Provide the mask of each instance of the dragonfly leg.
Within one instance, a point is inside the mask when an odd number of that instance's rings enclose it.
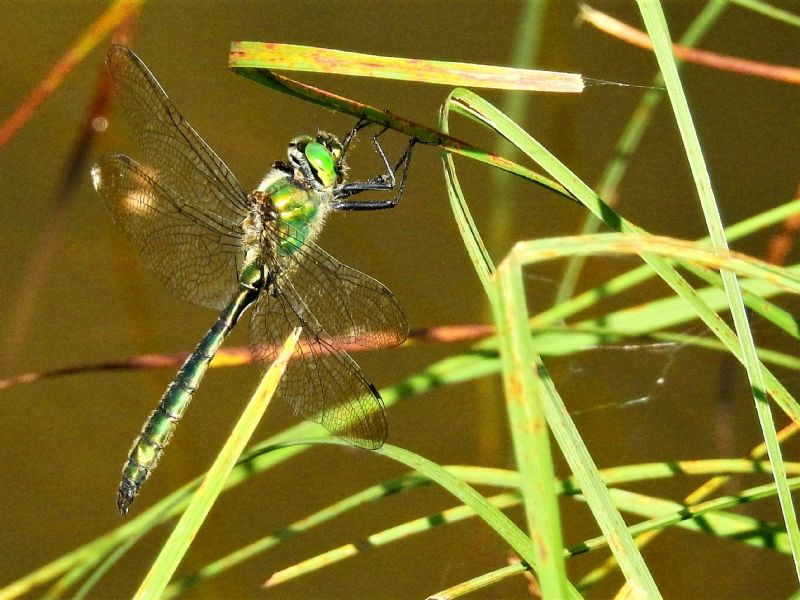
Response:
[[[360,130],[365,128],[372,123],[362,116],[356,124],[348,133],[345,137],[342,142],[343,156],[345,156],[351,143],[353,142],[357,134]]]
[[[334,190],[335,201],[331,205],[336,210],[379,210],[393,208],[398,204],[403,194],[407,178],[412,152],[415,145],[419,140],[415,138],[411,139],[404,153],[393,166],[390,162],[378,139],[389,127],[384,127],[381,131],[371,137],[376,151],[382,159],[387,170],[384,174],[367,180],[353,182],[341,185]],[[396,190],[394,196],[388,199],[371,201],[359,201],[347,200],[352,196],[367,191],[392,191]],[[402,167],[402,172],[399,178],[399,185],[396,174]],[[360,120],[356,127],[362,124]]]

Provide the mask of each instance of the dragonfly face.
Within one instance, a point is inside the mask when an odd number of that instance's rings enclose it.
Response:
[[[92,169],[93,182],[118,225],[138,248],[145,265],[176,295],[197,304],[220,310],[219,318],[181,368],[131,448],[119,488],[117,506],[123,516],[155,466],[217,350],[247,308],[253,306],[249,337],[253,354],[262,366],[270,365],[286,337],[296,326],[302,329],[301,340],[277,391],[300,414],[354,445],[374,449],[382,445],[387,435],[386,415],[380,394],[343,347],[352,344],[369,347],[395,346],[406,339],[409,323],[392,293],[378,281],[337,261],[314,243],[325,217],[330,210],[371,210],[393,207],[401,196],[413,143],[395,165],[389,163],[374,134],[372,140],[388,171],[365,181],[347,182],[345,160],[348,148],[362,122],[341,141],[329,133],[294,138],[288,146],[288,162],[276,162],[255,191],[247,195],[229,169],[183,118],[143,62],[125,46],[111,46],[106,59],[116,97],[142,148],[143,164],[123,154],[104,155]],[[352,196],[365,191],[393,192],[389,200],[353,201]],[[397,181],[394,174],[402,168],[402,176]]]
[[[298,172],[295,176],[299,175],[318,191],[332,190],[334,184],[343,182],[343,170],[344,149],[340,141],[332,134],[325,132],[320,132],[316,138],[306,135],[296,137],[291,141],[287,152],[290,163]]]

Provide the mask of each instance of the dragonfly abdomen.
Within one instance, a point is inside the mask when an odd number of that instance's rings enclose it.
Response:
[[[258,291],[248,287],[242,287],[192,353],[183,364],[176,377],[163,394],[158,406],[151,414],[145,423],[140,434],[135,440],[123,469],[118,492],[117,504],[120,514],[125,515],[143,484],[155,468],[179,421],[187,409],[195,391],[215,354],[245,309],[256,298]]]

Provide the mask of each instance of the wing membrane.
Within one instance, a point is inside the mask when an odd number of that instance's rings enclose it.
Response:
[[[361,272],[341,263],[314,243],[300,240],[292,227],[282,223],[280,236],[294,248],[294,253],[277,259],[282,273],[279,277],[279,285],[282,290],[292,289],[295,296],[303,299],[308,311],[314,315],[321,327],[338,344],[356,344],[366,347],[380,347],[395,346],[405,341],[408,333],[408,324],[405,314],[391,291],[380,282]]]
[[[114,219],[137,247],[146,266],[159,277],[166,287],[181,298],[210,308],[223,309],[238,288],[241,233],[218,216],[198,206],[183,204],[170,189],[165,189],[155,177],[135,161],[122,154],[108,154],[99,160],[92,172],[95,187],[103,198]]]
[[[180,206],[189,205],[201,209],[204,214],[212,214],[234,226],[239,224],[247,214],[247,196],[236,179],[224,163],[187,122],[172,103],[156,79],[140,59],[125,46],[112,45],[107,52],[106,61],[116,97],[121,105],[124,114],[143,150],[144,164],[158,171],[160,188],[170,190],[171,199]]]
[[[364,377],[358,366],[348,354],[332,342],[302,299],[291,288],[273,295],[266,292],[260,295],[251,322],[251,346],[258,360],[266,365],[274,360],[282,342],[294,327],[302,325],[302,334],[293,359],[284,374],[278,392],[303,418],[319,423],[331,432],[351,444],[370,449],[376,449],[382,445],[388,434],[388,429],[383,402],[374,386]]]

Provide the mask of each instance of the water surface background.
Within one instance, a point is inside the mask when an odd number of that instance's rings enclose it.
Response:
[[[13,141],[0,150],[0,335],[4,336],[0,377],[153,353],[190,351],[217,316],[174,298],[141,265],[90,186],[88,167],[65,204],[56,205],[57,191],[101,70],[103,48],[98,47],[63,83]],[[275,2],[148,3],[142,10],[133,45],[186,117],[250,190],[274,160],[283,159],[289,138],[321,128],[344,134],[353,120],[269,90],[226,71],[227,51],[232,40],[277,41],[399,56],[510,65],[523,7],[517,2]],[[121,465],[137,432],[175,372],[167,371],[90,373],[10,388],[0,397],[0,586],[120,525],[114,503]],[[743,373],[717,353],[683,348],[604,351],[546,362],[600,467],[629,463],[744,455],[761,439]],[[376,549],[265,594],[258,587],[271,573],[311,555],[457,503],[444,492],[433,488],[385,499],[288,542],[193,591],[191,597],[255,597],[294,598],[421,597],[507,563],[508,549],[488,527],[472,520]],[[437,149],[417,149],[405,199],[392,211],[332,215],[319,242],[337,258],[379,279],[396,292],[413,327],[488,322],[488,307],[450,214]],[[733,223],[795,196],[800,139],[796,87],[689,66],[683,76],[725,222]],[[405,468],[368,453],[325,447],[312,450],[234,489],[220,500],[179,570],[184,574],[359,490],[404,472]],[[498,378],[409,398],[390,410],[390,441],[444,464],[470,464],[514,468]],[[782,597],[796,589],[791,562],[783,556],[675,529],[644,553],[665,596]],[[526,94],[523,125],[589,183],[596,182],[641,92],[635,88],[597,86],[578,96]],[[620,189],[621,213],[652,232],[684,238],[704,236],[703,221],[671,112],[663,105],[649,129]],[[5,3],[0,8],[0,118],[5,118],[106,5],[99,2]],[[258,381],[257,368],[241,367],[211,370],[159,468],[131,509],[134,515],[207,468]],[[491,168],[459,160],[459,176],[493,256],[498,261],[515,241],[575,233],[585,217],[582,208],[512,178],[501,196]],[[655,69],[654,58],[575,22],[576,5],[561,1],[545,13],[538,66],[613,81],[647,85]],[[704,48],[779,64],[797,62],[798,32],[733,7],[707,38]],[[447,87],[299,74],[301,79],[434,127]],[[469,346],[417,345],[407,348],[357,354],[356,359],[380,388]],[[98,598],[132,594],[169,531],[165,526],[153,532],[121,560],[95,590]],[[531,310],[547,308],[564,264],[552,263],[528,273]],[[586,508],[569,499],[563,503],[565,539],[571,544],[598,534]],[[109,130],[98,138],[91,156],[119,150],[137,156],[135,143],[121,120],[112,118]],[[581,290],[636,265],[637,260],[591,259]],[[689,479],[636,486],[636,490],[679,499],[701,481]],[[287,406],[276,402],[258,432],[259,440],[296,422]],[[700,3],[668,2],[673,38],[683,31]],[[370,176],[381,167],[365,142],[352,160],[355,175]],[[525,582],[517,578],[484,591],[482,597],[525,597]],[[595,6],[640,27],[632,2],[596,2]],[[497,140],[461,120],[453,134],[489,148]],[[796,354],[797,344],[761,325],[758,342]],[[628,305],[668,293],[655,281],[624,296]],[[597,553],[569,560],[576,579],[605,557]],[[741,241],[736,248],[762,256],[767,234]],[[745,512],[776,520],[776,503],[764,502]],[[621,580],[616,577],[589,593],[595,598],[611,595]],[[401,152],[406,140],[391,132],[385,137],[391,153]],[[246,344],[246,327],[239,327],[228,344]],[[508,95],[489,91],[483,95],[500,104]],[[796,311],[798,302],[786,298],[781,304]],[[796,456],[797,444],[788,445],[787,458]]]

